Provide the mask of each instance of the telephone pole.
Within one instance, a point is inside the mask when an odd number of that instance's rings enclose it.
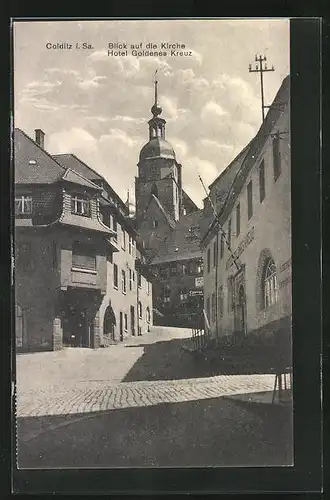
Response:
[[[261,99],[262,117],[262,121],[264,121],[265,116],[265,110],[268,106],[264,106],[264,94],[263,77],[263,73],[271,71],[275,71],[274,66],[271,67],[273,68],[267,68],[267,65],[266,60],[267,60],[266,56],[261,56],[255,55],[255,60],[256,64],[254,69],[252,69],[252,64],[249,65],[249,72],[251,73],[255,72],[260,73],[261,93]],[[262,64],[265,63],[264,65]]]

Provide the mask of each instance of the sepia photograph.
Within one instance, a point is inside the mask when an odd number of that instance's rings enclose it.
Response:
[[[12,20],[13,54],[13,114],[12,135],[14,200],[15,388],[16,463],[18,469],[65,469],[165,467],[277,467],[294,465],[291,256],[290,26],[288,18],[235,19],[93,20]]]

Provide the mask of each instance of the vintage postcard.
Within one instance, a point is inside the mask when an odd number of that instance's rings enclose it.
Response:
[[[15,231],[15,313],[17,468],[22,469],[62,469],[152,467],[210,467],[293,466],[293,445],[291,251],[291,181],[289,19],[147,20],[13,20]]]

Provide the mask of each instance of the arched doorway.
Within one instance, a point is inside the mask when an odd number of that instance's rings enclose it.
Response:
[[[104,317],[103,328],[103,335],[108,336],[112,339],[110,340],[115,340],[115,333],[116,319],[115,314],[111,305],[109,303],[109,305],[106,309]]]

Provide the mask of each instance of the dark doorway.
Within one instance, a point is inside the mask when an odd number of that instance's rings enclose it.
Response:
[[[77,306],[69,305],[65,312],[63,323],[63,343],[65,346],[76,347],[91,347],[91,326],[88,320],[86,310],[82,309]]]
[[[134,306],[131,306],[130,309],[130,313],[131,329],[131,333],[134,337],[135,333],[135,310]]]
[[[238,305],[239,325],[239,330],[242,335],[245,335],[246,324],[245,311],[245,294],[243,285],[240,285],[239,292],[238,301]]]
[[[114,312],[110,303],[105,312],[104,318],[103,331],[105,336],[109,336],[113,342],[115,339],[115,330],[116,320]]]
[[[124,313],[120,312],[120,341],[123,341],[123,314]]]

